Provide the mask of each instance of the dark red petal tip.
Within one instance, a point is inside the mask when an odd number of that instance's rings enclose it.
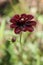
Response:
[[[19,20],[20,16],[18,15],[16,15],[13,17],[15,21]]]
[[[28,19],[30,20],[34,18],[35,17],[31,15],[27,15]]]
[[[28,29],[27,27],[27,31],[32,32],[34,31],[34,28],[33,27],[29,27]]]
[[[24,18],[22,19],[24,19],[24,22],[27,16],[26,14],[21,14],[21,18],[20,19]]]
[[[31,21],[27,22],[27,25],[31,24],[29,25],[33,26],[36,26],[36,21]]]
[[[28,15],[25,14],[21,14],[21,17],[26,17]]]
[[[13,18],[9,21],[12,23],[14,23],[14,19]]]
[[[10,27],[12,28],[16,28],[18,26],[15,24],[11,24]]]
[[[23,27],[22,30],[23,31],[25,32],[26,31],[26,27]]]
[[[34,26],[36,26],[36,21],[30,21],[33,23],[30,23]]]
[[[14,28],[14,24],[11,24],[10,27],[13,28]]]
[[[17,34],[19,34],[21,32],[20,28],[16,27],[18,28],[15,28],[14,32]]]

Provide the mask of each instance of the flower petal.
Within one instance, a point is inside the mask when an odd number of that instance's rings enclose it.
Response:
[[[26,28],[22,28],[22,31],[26,31]]]
[[[26,27],[24,26],[20,29],[25,32],[26,31]]]
[[[15,21],[17,21],[21,18],[20,17],[18,14],[13,17]]]
[[[28,20],[30,20],[34,18],[35,17],[31,15],[27,15]]]
[[[27,15],[25,14],[21,14],[20,21],[26,21],[27,17]]]
[[[25,14],[21,14],[21,17],[26,18],[28,16]]]
[[[34,31],[34,28],[32,27],[27,27],[27,31],[32,32]]]
[[[17,27],[16,24],[11,24],[10,27],[12,28],[16,28]]]
[[[30,21],[30,25],[35,26],[36,26],[36,21]]]
[[[36,26],[36,22],[34,21],[28,21],[24,24],[27,26]]]
[[[15,23],[14,19],[13,18],[9,21],[12,23]]]
[[[15,28],[14,32],[17,34],[19,34],[21,31],[19,27],[18,27],[16,28]]]

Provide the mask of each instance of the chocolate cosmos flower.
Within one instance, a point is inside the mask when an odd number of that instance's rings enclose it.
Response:
[[[33,32],[34,28],[36,25],[36,21],[31,20],[34,18],[32,15],[20,14],[22,15],[16,15],[12,17],[10,21],[11,23],[10,27],[13,28],[15,33],[18,34],[22,31],[26,32],[25,31]]]

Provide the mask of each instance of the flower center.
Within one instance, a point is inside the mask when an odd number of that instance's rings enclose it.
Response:
[[[26,24],[23,22],[17,22],[17,24],[16,22],[17,26],[22,27]]]

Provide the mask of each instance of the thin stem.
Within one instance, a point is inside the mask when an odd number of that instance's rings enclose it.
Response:
[[[40,65],[40,56],[38,54],[37,59],[37,65]]]
[[[22,31],[20,34],[20,41],[21,51],[22,49],[22,41],[21,43],[22,37]]]

